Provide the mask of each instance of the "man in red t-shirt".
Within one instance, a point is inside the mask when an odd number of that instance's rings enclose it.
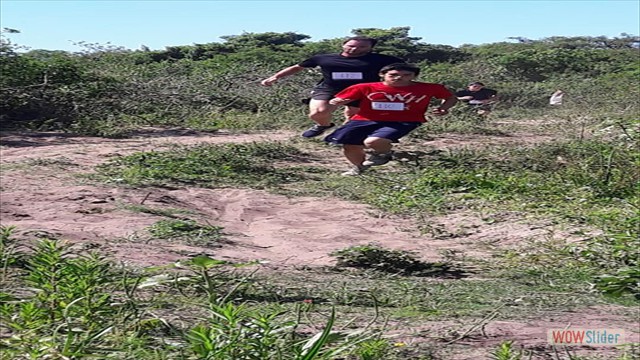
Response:
[[[446,115],[449,109],[457,103],[457,97],[442,85],[413,81],[421,73],[419,68],[413,65],[400,63],[384,66],[380,71],[382,82],[356,84],[344,89],[328,102],[332,105],[343,105],[355,101],[360,101],[360,110],[346,123],[327,136],[324,140],[329,143],[343,145],[344,155],[354,167],[342,175],[358,175],[369,166],[385,164],[391,160],[392,144],[425,122],[425,113],[432,97],[444,100],[440,106],[432,111],[435,116]],[[365,152],[367,148],[374,151],[365,161]]]

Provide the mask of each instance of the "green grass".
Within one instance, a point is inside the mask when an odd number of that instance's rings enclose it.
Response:
[[[405,319],[432,321],[463,318],[470,319],[483,317],[500,307],[500,319],[518,320],[539,316],[549,312],[560,311],[570,304],[579,308],[608,303],[600,295],[593,293],[585,279],[570,274],[562,280],[553,277],[553,282],[537,274],[527,274],[517,277],[476,269],[471,276],[453,280],[447,277],[431,276],[400,276],[368,271],[343,271],[337,270],[327,273],[309,271],[286,274],[276,279],[257,274],[261,281],[269,284],[271,290],[278,294],[272,301],[286,302],[310,299],[317,304],[337,304],[345,312],[366,314],[374,312],[376,308],[396,320]],[[256,299],[265,299],[269,292],[256,292],[257,287],[244,295]]]
[[[254,143],[247,144],[205,145],[181,148],[174,151],[136,153],[99,166],[99,178],[110,183],[119,183],[137,186],[181,186],[188,185],[215,188],[234,186],[247,186],[262,188],[298,181],[304,179],[305,175],[288,168],[276,166],[278,162],[289,161],[302,161],[309,156],[288,145],[276,143]]]
[[[385,329],[393,330],[397,324],[408,322],[415,325],[455,319],[456,325],[435,335],[445,342],[459,338],[465,329],[485,318],[520,321],[563,311],[568,307],[575,310],[606,304],[605,300],[574,276],[549,274],[521,273],[516,277],[493,272],[489,267],[475,268],[474,275],[484,277],[453,280],[431,277],[390,274],[370,268],[349,270],[343,268],[282,272],[276,277],[241,264],[233,264],[204,256],[197,256],[163,268],[131,269],[115,266],[109,259],[96,254],[86,254],[58,241],[38,240],[31,251],[6,251],[16,244],[11,229],[4,229],[2,257],[23,260],[7,262],[5,269],[13,275],[4,278],[0,309],[3,331],[15,336],[0,339],[4,359],[40,358],[55,355],[78,358],[88,354],[120,358],[157,359],[335,359],[338,354],[351,354],[349,359],[404,359],[440,353],[443,349],[431,350],[422,343],[408,348],[384,336]],[[391,257],[398,257],[396,253],[386,252]]]
[[[64,170],[78,165],[71,160],[65,157],[58,157],[54,158],[31,158],[23,161],[10,163],[3,163],[0,167],[0,171],[4,171],[23,170],[30,169],[34,167],[47,167],[51,168],[55,170]]]
[[[634,246],[631,234],[636,234],[638,225],[637,211],[639,174],[628,170],[637,167],[637,152],[633,149],[609,143],[587,142],[559,142],[527,148],[499,148],[472,150],[456,150],[426,153],[411,161],[397,162],[383,169],[375,169],[361,177],[348,179],[331,176],[321,182],[308,181],[287,187],[290,194],[301,195],[335,196],[372,205],[386,213],[394,213],[415,218],[426,233],[436,231],[428,220],[429,214],[441,214],[466,209],[487,214],[509,211],[522,217],[545,219],[561,224],[605,231],[607,237],[617,238],[617,244],[630,248]]]
[[[218,226],[200,224],[193,220],[169,219],[158,221],[146,229],[153,239],[159,239],[172,242],[181,241],[190,244],[205,246],[209,246],[220,245],[224,240],[223,228]]]
[[[490,124],[501,117],[500,112],[494,112],[488,117],[479,116],[474,112],[462,105],[458,105],[452,109],[450,114],[444,117],[429,117],[426,123],[407,136],[407,139],[430,139],[433,134],[452,133],[503,136],[508,134]]]
[[[377,331],[359,331],[333,328],[337,318],[333,309],[313,309],[310,304],[301,303],[285,306],[274,304],[259,304],[243,301],[240,290],[250,283],[251,273],[238,273],[225,262],[202,256],[182,262],[179,268],[162,273],[156,271],[138,272],[115,266],[102,256],[80,254],[68,245],[45,239],[37,242],[22,266],[5,262],[16,275],[1,294],[0,315],[3,333],[13,336],[0,338],[1,359],[80,358],[88,356],[147,359],[294,359],[299,360],[332,359],[340,354],[353,351],[359,343],[375,338]],[[15,258],[17,252],[6,252],[7,246],[12,245],[11,230],[7,229],[4,233],[2,257]],[[169,310],[177,308],[185,312],[177,316]],[[157,315],[165,312],[174,315],[168,318]],[[161,300],[168,296],[172,298],[171,302]],[[18,287],[29,291],[14,291]]]

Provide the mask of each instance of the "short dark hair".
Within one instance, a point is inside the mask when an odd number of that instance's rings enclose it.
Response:
[[[374,38],[363,36],[353,36],[355,37],[350,37],[343,41],[343,45],[350,41],[354,40],[359,41],[366,41],[370,43],[371,45],[371,47],[373,47],[377,44],[378,40]]]
[[[406,71],[413,72],[417,77],[420,73],[420,68],[414,65],[405,63],[392,63],[394,64],[387,65],[382,68],[378,71],[382,74],[386,74],[388,72],[393,70]]]
[[[468,86],[477,85],[482,86],[486,86],[481,82],[472,82],[468,84]]]

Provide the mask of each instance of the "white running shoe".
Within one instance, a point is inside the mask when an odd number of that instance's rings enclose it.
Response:
[[[383,165],[389,162],[392,158],[392,154],[391,152],[383,154],[373,153],[369,156],[367,160],[363,162],[362,166],[376,166]]]

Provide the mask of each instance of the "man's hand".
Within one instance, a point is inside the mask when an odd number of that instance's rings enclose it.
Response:
[[[270,86],[278,80],[278,78],[274,76],[273,76],[271,77],[270,77],[261,81],[261,85],[266,86]]]
[[[351,99],[347,99],[337,98],[337,97],[330,100],[329,99],[329,104],[334,106],[341,105],[352,102],[352,100]]]
[[[448,114],[448,109],[447,109],[436,108],[432,110],[432,114],[436,116],[442,116]]]

